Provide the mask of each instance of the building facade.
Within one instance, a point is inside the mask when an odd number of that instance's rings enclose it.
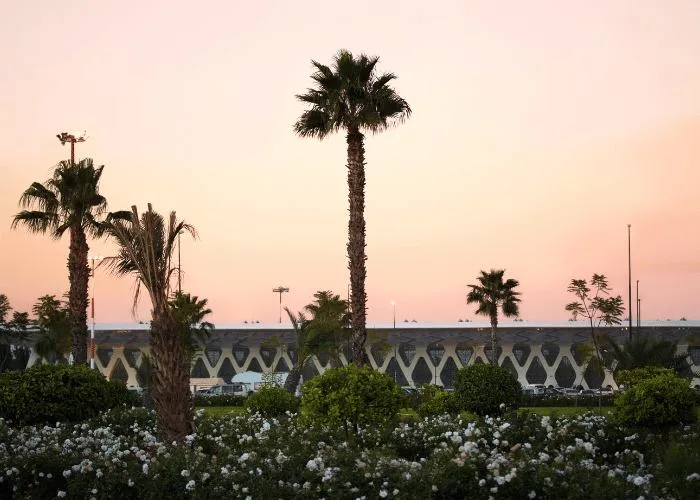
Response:
[[[488,323],[434,324],[406,323],[395,325],[368,326],[367,354],[373,368],[389,374],[402,386],[417,386],[430,383],[450,387],[458,368],[475,363],[486,363],[493,356],[490,345],[490,329]],[[514,322],[500,325],[498,332],[498,363],[515,375],[523,386],[541,384],[548,386],[593,388],[616,386],[611,373],[601,374],[587,366],[586,359],[591,343],[590,328],[581,322],[543,323]],[[248,371],[267,372],[286,372],[294,364],[296,353],[293,346],[294,332],[288,325],[243,324],[239,325],[221,325],[214,330],[205,348],[194,356],[191,371],[191,378],[209,378],[220,377],[227,380],[237,373]],[[137,371],[149,349],[149,328],[147,324],[105,325],[96,328],[96,366],[106,377],[124,380],[129,385],[137,385]],[[686,356],[691,384],[700,386],[700,321],[659,322],[644,322],[641,328],[634,328],[632,335],[649,335],[678,342],[678,352]],[[303,374],[305,381],[332,366],[348,363],[349,346],[343,346],[338,357],[320,356],[312,358],[305,367]],[[621,345],[630,335],[626,326],[600,329]],[[32,354],[29,365],[37,361],[36,355]]]

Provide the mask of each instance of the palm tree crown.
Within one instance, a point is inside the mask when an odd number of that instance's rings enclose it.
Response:
[[[491,343],[492,353],[494,364],[497,359],[497,346],[496,331],[498,324],[498,314],[500,309],[505,317],[518,316],[519,311],[520,293],[514,290],[520,283],[514,279],[503,280],[505,270],[492,270],[488,273],[482,270],[478,279],[479,285],[468,285],[471,289],[467,295],[467,304],[477,303],[476,314],[488,316],[491,324]]]
[[[34,233],[49,233],[52,238],[59,239],[69,228],[80,228],[88,234],[96,235],[100,228],[99,217],[107,212],[107,201],[99,192],[99,184],[104,166],[95,168],[92,159],[86,158],[75,164],[68,161],[60,162],[51,178],[43,184],[34,181],[20,198],[20,205],[24,208],[35,208],[31,210],[23,210],[14,216],[12,227],[14,228],[21,224]]]
[[[163,216],[153,210],[151,204],[148,204],[148,210],[139,217],[136,206],[132,207],[131,217],[126,220],[119,217],[106,222],[106,232],[115,239],[119,246],[118,255],[104,259],[106,264],[118,275],[130,274],[136,276],[136,292],[134,298],[134,310],[137,306],[141,285],[145,287],[150,296],[154,311],[161,313],[169,309],[169,303],[172,275],[178,271],[171,265],[178,234],[185,230],[196,238],[197,234],[194,227],[182,221],[177,220],[175,212],[171,212],[167,222]]]
[[[503,277],[505,270],[492,270],[489,272],[481,271],[481,276],[478,277],[479,285],[468,285],[471,289],[467,296],[467,303],[470,304],[474,303],[478,304],[477,314],[488,316],[491,318],[497,317],[499,306],[505,317],[511,317],[519,315],[519,308],[518,303],[521,299],[519,298],[520,292],[513,291],[515,287],[519,286],[519,282],[514,279],[509,279],[504,282]]]
[[[342,50],[335,56],[332,68],[315,61],[311,61],[316,70],[311,77],[316,85],[305,93],[295,96],[301,101],[310,105],[310,108],[304,111],[294,127],[295,132],[302,137],[315,137],[322,139],[331,133],[346,130],[379,132],[398,122],[402,122],[411,115],[411,107],[389,84],[397,77],[391,73],[377,74],[376,68],[379,58],[362,55],[356,57],[346,50]]]

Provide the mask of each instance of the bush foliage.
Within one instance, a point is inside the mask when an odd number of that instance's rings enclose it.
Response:
[[[622,425],[648,427],[656,427],[695,422],[695,393],[689,386],[688,381],[677,376],[669,369],[660,374],[644,379],[633,379],[628,389],[618,394],[615,399],[615,416]]]
[[[297,413],[299,406],[299,400],[283,388],[278,386],[271,385],[267,385],[262,387],[259,391],[249,396],[245,402],[245,407],[252,413],[258,413],[263,416],[268,417],[278,417],[286,414],[287,412],[292,413]]]
[[[352,364],[347,366],[330,369],[305,383],[301,403],[302,415],[306,420],[345,430],[345,435],[356,434],[360,426],[382,427],[391,422],[399,409],[404,399],[401,389],[389,375],[378,372],[368,367],[359,367]]]
[[[421,417],[436,416],[446,414],[455,415],[458,409],[455,394],[447,392],[444,388],[434,385],[425,385],[420,390],[420,402],[417,406],[416,411]]]
[[[506,411],[516,409],[519,404],[522,391],[520,383],[504,368],[492,365],[480,364],[461,368],[457,373],[454,380],[456,402],[460,410],[467,410],[482,416],[488,415],[497,416]]]
[[[24,372],[8,372],[0,374],[0,417],[19,425],[26,425],[46,423],[81,421],[95,416],[103,411],[124,404],[134,404],[136,397],[127,390],[123,382],[106,380],[99,372],[82,365],[53,365],[43,364],[34,366]]]
[[[235,406],[244,406],[247,398],[246,396],[234,395],[227,394],[223,395],[204,395],[198,394],[194,396],[194,403],[195,407],[212,407]]]

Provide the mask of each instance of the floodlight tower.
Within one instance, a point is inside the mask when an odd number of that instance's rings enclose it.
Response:
[[[290,291],[291,290],[287,287],[279,286],[278,287],[273,289],[273,293],[278,293],[279,295],[279,322],[281,325],[282,313],[282,294]]]
[[[84,131],[82,136],[77,137],[74,135],[66,132],[62,132],[56,135],[63,146],[68,142],[71,146],[71,165],[75,163],[75,142],[84,142],[87,138]]]

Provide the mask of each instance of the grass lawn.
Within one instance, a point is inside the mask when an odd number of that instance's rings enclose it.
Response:
[[[594,414],[599,414],[608,415],[612,412],[612,407],[603,407],[600,409],[597,407],[590,408],[586,407],[523,407],[518,410],[521,413],[534,413],[543,416],[568,416],[581,415],[590,412]]]
[[[239,415],[246,413],[244,407],[238,406],[224,406],[220,407],[198,407],[194,409],[203,409],[207,415],[214,416],[220,416],[230,414]]]

